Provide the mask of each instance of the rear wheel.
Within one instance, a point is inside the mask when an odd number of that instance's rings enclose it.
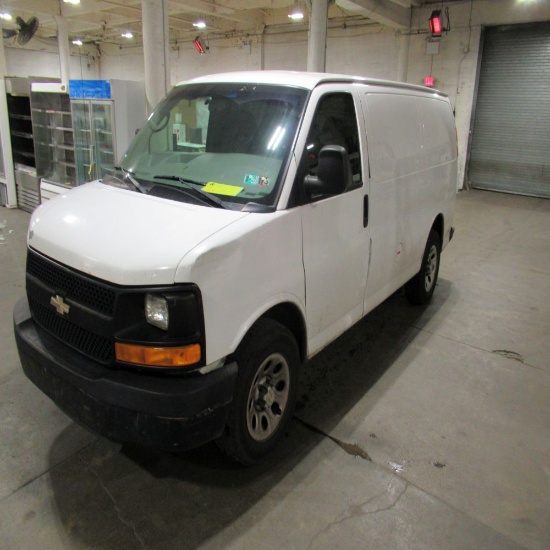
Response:
[[[423,257],[420,271],[410,280],[405,285],[405,293],[410,302],[417,305],[422,305],[426,304],[431,300],[437,281],[440,262],[441,242],[439,235],[436,231],[431,230],[427,242]]]
[[[289,423],[296,399],[298,372],[300,364],[300,357],[296,341],[291,332],[282,325],[270,319],[260,319],[250,330],[235,353],[238,366],[238,375],[234,398],[224,432],[216,443],[223,452],[240,463],[250,465],[271,451],[278,443]]]

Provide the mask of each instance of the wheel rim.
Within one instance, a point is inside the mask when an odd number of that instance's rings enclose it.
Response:
[[[246,416],[248,431],[253,440],[260,442],[267,440],[276,432],[285,412],[288,400],[290,388],[290,371],[287,360],[280,353],[274,353],[267,357],[260,366],[256,373],[248,395]]]
[[[438,252],[436,246],[433,244],[429,251],[426,264],[425,275],[424,283],[426,292],[430,292],[435,283],[435,279],[436,275],[438,260]]]

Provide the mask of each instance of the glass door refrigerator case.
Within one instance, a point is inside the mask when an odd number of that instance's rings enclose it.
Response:
[[[93,100],[72,100],[72,107],[76,145],[76,154],[78,177],[80,183],[92,181],[113,172],[116,158],[116,145],[114,141],[114,118],[112,102]]]
[[[79,184],[95,180],[113,172],[119,157],[124,153],[135,134],[146,118],[146,108],[144,86],[141,82],[114,80],[70,80],[69,85],[74,129],[77,179]]]
[[[46,199],[52,185],[67,188],[74,187],[77,183],[74,140],[70,99],[66,85],[49,83],[32,84],[31,97],[31,107],[37,176],[41,178],[41,191],[46,190]],[[59,188],[58,193],[64,190]]]

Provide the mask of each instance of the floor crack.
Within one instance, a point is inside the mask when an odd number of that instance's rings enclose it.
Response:
[[[115,498],[109,490],[105,484],[100,474],[87,462],[84,459],[80,458],[79,459],[94,475],[98,480],[101,487],[105,493],[112,502],[118,518],[124,525],[131,529],[136,539],[140,543],[141,548],[146,549],[147,547],[144,541],[138,533],[134,524],[124,518]]]
[[[300,418],[295,415],[294,418],[305,427],[309,430],[313,432],[317,433],[326,437],[335,443],[347,453],[352,456],[359,457],[365,460],[372,462],[372,459],[366,450],[361,447],[355,443],[348,443],[341,440],[323,431],[309,423]]]
[[[523,363],[525,363],[525,357],[520,354],[516,352],[508,350],[492,350],[492,353],[502,356],[506,358],[514,360]]]
[[[385,491],[372,497],[363,503],[350,507],[348,513],[330,523],[312,537],[307,550],[311,549],[315,541],[321,536],[329,532],[332,528],[345,522],[363,516],[373,514],[390,510],[396,506],[408,488],[408,483],[400,478],[392,478]],[[382,502],[373,509],[369,509],[369,505],[372,503],[378,504],[378,501],[387,499],[390,498],[390,503],[382,505]],[[397,493],[397,484],[403,484],[402,490]]]

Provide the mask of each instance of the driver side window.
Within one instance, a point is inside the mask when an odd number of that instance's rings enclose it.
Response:
[[[326,145],[339,145],[345,148],[349,156],[352,173],[352,185],[347,187],[346,192],[361,186],[361,164],[359,138],[354,101],[351,94],[338,92],[325,95],[319,101],[306,143],[305,162],[308,175],[316,175],[319,151]]]

